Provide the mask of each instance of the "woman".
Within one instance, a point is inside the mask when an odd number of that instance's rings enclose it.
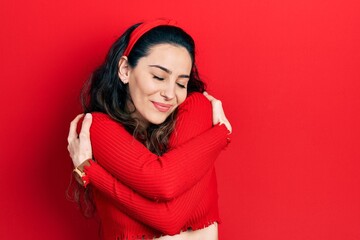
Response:
[[[69,144],[68,149],[73,161],[79,182],[87,188],[93,187],[93,198],[102,223],[102,238],[107,239],[151,239],[157,237],[161,239],[217,239],[217,224],[220,220],[218,214],[216,180],[214,169],[214,162],[219,153],[228,143],[228,134],[231,130],[231,126],[224,114],[220,102],[209,95],[202,95],[205,86],[198,76],[195,63],[195,46],[191,37],[171,21],[157,20],[131,26],[113,45],[104,64],[94,72],[88,89],[85,93],[85,112],[100,112],[86,115],[78,138],[76,127],[82,115],[78,116],[71,124],[68,140]]]

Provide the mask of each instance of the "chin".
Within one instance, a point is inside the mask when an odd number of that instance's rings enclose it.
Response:
[[[155,125],[159,125],[165,122],[166,118],[164,119],[158,119],[149,121],[150,123]]]
[[[152,124],[159,125],[165,122],[169,115],[165,115],[167,116],[155,116],[157,117],[151,116],[151,117],[147,119],[149,123],[150,122]]]

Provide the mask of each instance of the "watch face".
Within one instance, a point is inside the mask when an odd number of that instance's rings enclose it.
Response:
[[[81,175],[79,174],[82,174],[78,171],[74,170],[73,173],[74,177],[79,184],[83,186],[84,186],[84,182]]]

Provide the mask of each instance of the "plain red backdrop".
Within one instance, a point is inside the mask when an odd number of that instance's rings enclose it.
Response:
[[[66,201],[65,194],[71,171],[71,162],[66,149],[66,139],[69,121],[81,110],[78,99],[81,86],[95,67],[100,64],[110,45],[129,24],[155,17],[175,18],[195,39],[198,46],[198,60],[200,72],[208,84],[210,92],[222,100],[227,114],[234,127],[232,143],[217,162],[221,215],[224,223],[220,225],[220,239],[273,240],[286,239],[326,240],[333,239],[350,240],[360,239],[360,166],[359,162],[360,110],[360,1],[305,0],[301,1],[272,0],[172,1],[84,1],[2,0],[0,4],[1,109],[0,140],[0,239],[97,239],[98,222],[83,219],[73,203]]]

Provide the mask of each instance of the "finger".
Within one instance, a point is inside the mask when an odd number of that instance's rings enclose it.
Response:
[[[217,100],[211,95],[210,95],[206,92],[203,93],[206,98],[210,101]]]
[[[80,114],[76,116],[74,120],[70,123],[70,126],[68,138],[68,142],[69,144],[72,140],[77,138],[76,128],[77,128],[78,121],[79,121],[81,117],[83,117],[84,114]]]
[[[225,117],[224,116],[224,121],[226,126],[230,133],[232,132],[232,128],[231,124],[227,118]]]
[[[88,112],[85,116],[84,121],[83,119],[81,130],[79,135],[80,141],[89,139],[90,132],[90,128],[92,121],[92,115],[89,113]]]
[[[79,136],[80,144],[79,149],[80,149],[82,154],[80,155],[82,156],[79,162],[80,164],[87,159],[91,158],[92,156],[92,150],[90,136],[90,129],[92,122],[92,115],[89,113],[87,113],[84,118]]]
[[[229,121],[228,120],[225,124],[229,132],[230,135],[232,132],[232,127]]]
[[[230,123],[228,127],[229,133],[230,135],[232,132],[232,127]]]
[[[211,101],[213,105],[217,107],[218,108],[219,108],[220,111],[223,111],[222,103],[221,100],[220,100],[213,98],[215,99]]]

